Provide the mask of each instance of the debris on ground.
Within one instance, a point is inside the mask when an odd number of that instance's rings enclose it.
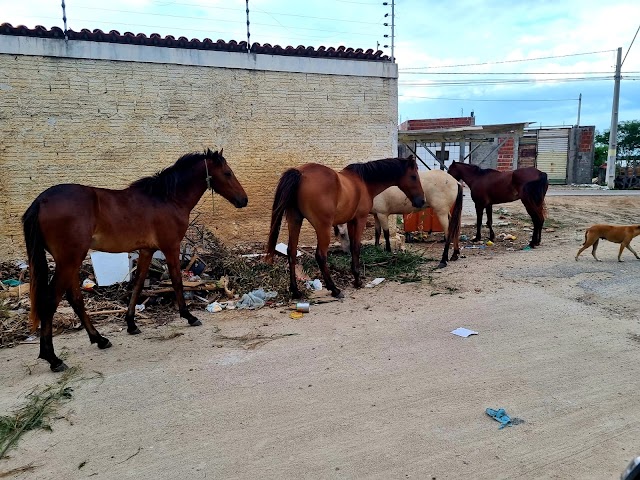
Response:
[[[465,338],[469,337],[471,335],[478,335],[478,332],[462,327],[459,327],[450,332],[451,333],[458,336]]]

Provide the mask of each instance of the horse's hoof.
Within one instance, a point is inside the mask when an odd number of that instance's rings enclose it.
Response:
[[[481,240],[481,238],[479,237],[475,237],[470,240],[473,242],[477,242]]]
[[[137,335],[141,333],[141,330],[137,326],[133,329],[127,329],[127,332],[132,335]]]
[[[344,298],[344,294],[339,290],[335,289],[337,290],[332,291],[331,295],[333,296],[331,297],[342,299],[340,298]]]
[[[111,347],[112,345],[110,341],[106,338],[102,337],[97,343],[98,343],[98,348],[101,349],[106,349]]]
[[[200,320],[196,319],[193,321],[189,320],[189,325],[192,326],[201,326],[202,324],[202,322]]]
[[[57,373],[65,371],[69,368],[63,361],[59,361],[61,362],[57,365],[56,366],[52,365],[50,367],[51,371]]]
[[[358,289],[362,288],[363,286],[363,285],[362,281],[358,281],[360,282],[354,282],[354,287]]]
[[[440,262],[437,268],[442,269],[440,268],[444,268],[448,265],[447,264],[446,262]]]
[[[300,291],[292,291],[291,294],[292,299],[301,299],[302,297],[302,295]]]

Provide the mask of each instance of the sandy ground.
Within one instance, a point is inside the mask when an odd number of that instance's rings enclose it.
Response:
[[[244,312],[198,313],[205,326],[192,329],[179,320],[157,329],[148,326],[140,337],[129,336],[118,324],[101,327],[114,346],[104,352],[90,345],[84,332],[65,334],[53,339],[58,352],[66,350],[68,365],[80,366],[88,377],[98,370],[103,378],[81,381],[52,424],[53,432],[30,431],[0,464],[0,473],[31,464],[34,470],[9,476],[18,479],[127,479],[222,478],[226,479],[373,478],[386,479],[617,478],[631,459],[640,453],[640,388],[640,328],[637,292],[640,286],[640,263],[627,251],[617,263],[617,246],[601,241],[598,264],[586,251],[578,263],[573,258],[582,240],[584,226],[595,222],[630,223],[637,220],[640,197],[548,197],[551,231],[543,233],[543,246],[533,251],[519,250],[527,241],[517,221],[524,211],[519,203],[505,206],[510,211],[496,233],[520,231],[514,245],[462,250],[466,257],[440,271],[430,271],[424,282],[405,284],[386,282],[374,289],[348,290],[345,301],[316,305],[301,319],[293,321],[281,307]],[[53,383],[57,378],[37,356],[36,344],[0,350],[0,412],[7,412],[24,401],[22,395],[35,386]],[[525,423],[503,429],[484,413],[486,408],[502,408]],[[479,335],[460,339],[449,332],[461,326],[477,330]],[[409,247],[431,249],[437,259],[442,244],[414,244]],[[273,337],[259,344],[255,336]]]

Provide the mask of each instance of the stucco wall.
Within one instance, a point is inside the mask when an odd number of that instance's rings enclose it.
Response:
[[[200,203],[201,218],[226,242],[266,241],[274,187],[285,168],[313,161],[339,168],[351,162],[394,156],[396,149],[397,111],[397,68],[387,62],[282,57],[224,52],[206,52],[152,47],[75,42],[72,49],[59,40],[0,36],[0,229],[0,259],[24,257],[20,217],[34,198],[43,190],[57,183],[80,183],[117,189],[172,164],[180,155],[207,147],[224,148],[224,154],[249,195],[249,207],[238,211],[217,195],[213,214],[209,194]],[[313,242],[307,229],[303,240]]]

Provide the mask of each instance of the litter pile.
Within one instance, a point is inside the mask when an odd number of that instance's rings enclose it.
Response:
[[[217,312],[224,309],[242,308],[253,309],[271,305],[281,306],[289,297],[289,271],[285,255],[276,255],[273,264],[264,263],[264,244],[243,245],[232,248],[226,247],[210,230],[194,221],[190,226],[181,245],[181,265],[185,298],[190,309]],[[108,254],[92,251],[81,267],[80,274],[86,309],[93,322],[99,325],[109,322],[121,324],[129,302],[131,290],[130,277],[134,277],[137,254]],[[26,341],[36,341],[35,337],[29,338],[28,312],[31,307],[28,293],[29,271],[25,262],[0,263],[0,348]],[[175,296],[164,257],[156,251],[136,309],[136,319],[142,326],[163,324],[175,318]],[[384,277],[389,280],[416,281],[420,279],[418,267],[429,259],[415,253],[401,252],[393,255],[371,246],[363,248],[361,253],[363,280]],[[321,276],[315,260],[315,249],[300,247],[299,266],[296,272],[303,293],[312,297],[315,291],[322,289]],[[329,259],[331,273],[335,283],[341,289],[351,284],[350,256],[332,252]],[[71,307],[63,299],[54,318],[54,334],[81,326]],[[55,263],[49,258],[50,272],[54,270]]]

